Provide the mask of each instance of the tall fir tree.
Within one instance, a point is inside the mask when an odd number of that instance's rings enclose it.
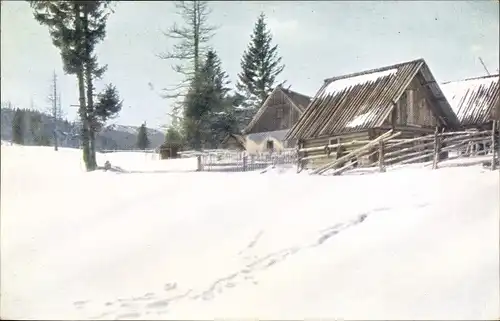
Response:
[[[14,115],[12,123],[12,142],[18,144],[23,145],[25,140],[25,111],[20,109],[16,109]]]
[[[211,125],[218,121],[219,116],[229,110],[226,96],[229,90],[227,86],[229,83],[228,76],[222,69],[220,60],[214,50],[210,49],[207,52],[185,100],[184,119],[184,130],[187,142],[190,147],[196,149],[203,148],[214,148],[216,138]]]
[[[238,75],[238,80],[236,86],[238,92],[244,99],[243,107],[249,111],[242,116],[241,122],[246,124],[253,116],[258,108],[262,105],[274,87],[276,78],[284,70],[284,65],[281,63],[282,57],[278,55],[278,45],[272,45],[272,36],[265,21],[265,15],[261,13],[255,25],[250,43],[244,52],[240,63],[242,70]]]
[[[94,51],[96,44],[104,39],[106,23],[109,12],[108,8],[111,1],[29,1],[34,13],[34,17],[39,23],[48,27],[53,43],[60,51],[65,73],[76,75],[79,95],[79,114],[82,126],[82,140],[83,158],[88,171],[95,170],[97,166],[95,158],[95,131],[93,127],[94,108],[93,103],[93,77],[99,78],[105,70],[105,67],[99,67]]]
[[[84,58],[83,54],[84,50],[83,31],[82,23],[83,7],[81,2],[59,1],[29,1],[33,11],[35,19],[41,24],[47,26],[53,43],[60,51],[61,56],[65,73],[76,75],[78,86],[79,108],[78,112],[82,126],[81,129],[81,139],[83,154],[83,159],[88,171],[92,170],[90,159],[89,128],[88,116],[86,103],[84,75]]]
[[[150,139],[149,141],[147,129],[145,122],[139,128],[138,130],[137,147],[138,148],[142,150],[149,148],[150,144]]]
[[[220,60],[217,54],[213,49],[207,52],[206,58],[200,72],[203,79],[203,94],[205,101],[206,110],[203,116],[201,125],[204,144],[209,148],[216,148],[227,133],[235,130],[233,98],[228,94],[230,90],[228,86],[230,83],[228,75],[223,71]]]
[[[101,79],[108,66],[99,66],[95,52],[95,48],[98,43],[104,40],[106,33],[106,26],[108,17],[111,11],[110,8],[111,1],[107,0],[102,1],[84,1],[82,23],[83,33],[84,51],[83,55],[85,64],[85,74],[87,102],[87,110],[89,126],[89,134],[90,164],[93,169],[97,168],[95,144],[96,134],[100,127],[96,115],[94,103],[94,88],[93,79]]]

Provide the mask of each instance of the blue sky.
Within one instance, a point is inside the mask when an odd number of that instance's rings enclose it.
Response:
[[[234,84],[240,68],[240,58],[249,41],[253,26],[260,12],[264,12],[275,42],[286,66],[278,81],[287,80],[294,90],[313,96],[325,78],[420,58],[425,58],[438,82],[485,75],[478,58],[482,58],[491,73],[497,73],[499,66],[499,0],[480,1],[289,1],[273,2],[245,1],[209,2],[213,11],[210,17],[210,22],[220,26],[210,45],[219,53],[223,66]],[[173,43],[160,32],[179,20],[172,1],[118,2],[114,13],[109,19],[106,39],[98,48],[99,61],[109,65],[103,80],[97,83],[98,90],[110,81],[116,85],[124,100],[124,107],[119,117],[111,122],[129,125],[139,125],[146,120],[149,127],[157,127],[170,121],[166,113],[171,111],[171,102],[158,96],[159,90],[180,80],[170,67],[171,62],[158,59],[156,54],[169,49]],[[23,1],[2,1],[1,18],[1,101],[11,101],[15,106],[29,108],[32,99],[36,109],[46,109],[53,69],[59,76],[59,87],[62,93],[63,109],[70,120],[76,119],[76,108],[68,106],[77,103],[77,88],[74,76],[63,74],[59,52],[52,44],[47,28],[39,25],[33,18],[29,5]],[[147,83],[153,83],[155,91],[151,90]]]

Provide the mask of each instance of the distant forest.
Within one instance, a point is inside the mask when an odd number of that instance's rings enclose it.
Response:
[[[59,147],[80,148],[81,143],[80,138],[81,125],[76,122],[70,122],[65,119],[54,120],[52,116],[46,113],[36,110],[15,108],[10,106],[6,103],[2,103],[1,114],[1,139],[31,146],[54,146],[54,132],[57,136]],[[128,150],[137,149],[139,126],[108,125],[101,129],[96,138],[96,148],[99,150]],[[165,140],[165,134],[159,130],[151,129],[147,130],[150,148],[158,147]]]

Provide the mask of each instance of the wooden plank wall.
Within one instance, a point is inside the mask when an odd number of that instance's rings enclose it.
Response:
[[[283,92],[277,90],[268,103],[268,107],[264,112],[253,128],[249,133],[263,132],[281,130],[290,128],[298,121],[300,114],[295,108],[291,106],[289,102],[284,96]],[[277,118],[278,114],[277,109],[282,107],[282,118]]]
[[[413,125],[431,127],[435,127],[437,123],[435,115],[433,114],[431,106],[432,102],[428,101],[428,89],[422,86],[417,78],[414,78],[407,89],[396,104],[396,125]]]

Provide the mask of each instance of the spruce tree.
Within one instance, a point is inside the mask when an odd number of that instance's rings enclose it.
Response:
[[[203,115],[201,127],[202,131],[203,140],[206,146],[210,148],[216,148],[228,132],[232,132],[235,128],[233,101],[231,96],[228,95],[230,89],[228,86],[230,83],[228,75],[223,71],[220,60],[217,54],[214,50],[208,50],[201,72],[203,79],[203,95],[205,99],[204,105],[207,107]]]
[[[23,145],[24,143],[25,124],[25,120],[24,118],[25,114],[24,110],[18,109],[16,109],[14,115],[12,123],[12,142],[18,144]]]
[[[111,1],[28,1],[33,9],[35,18],[39,23],[48,27],[53,43],[60,51],[65,73],[76,75],[79,95],[79,115],[81,119],[83,156],[86,167],[89,171],[96,169],[95,153],[93,119],[94,110],[93,97],[93,78],[100,78],[105,70],[105,67],[99,67],[94,53],[96,44],[104,39],[106,22],[109,13],[108,8]]]
[[[220,60],[214,50],[210,49],[206,54],[198,72],[197,77],[193,80],[192,85],[185,100],[184,121],[184,131],[188,145],[192,148],[197,149],[202,147],[207,148],[213,148],[217,139],[216,134],[213,130],[212,125],[217,122],[219,116],[227,111],[227,107],[226,96],[229,90],[227,86],[229,83],[228,76],[222,69]]]
[[[145,123],[143,123],[139,128],[138,132],[137,147],[142,150],[143,150],[147,149],[150,145],[150,142],[148,137],[147,128]]]
[[[100,79],[106,70],[108,66],[99,66],[95,52],[95,46],[100,42],[104,40],[106,34],[105,30],[108,17],[110,13],[109,6],[111,1],[106,0],[102,1],[84,1],[82,22],[84,49],[83,58],[85,65],[85,73],[87,104],[87,111],[89,119],[89,133],[90,165],[93,169],[97,169],[95,143],[96,133],[99,129],[95,116],[94,99],[94,87],[93,82],[94,78]]]
[[[266,25],[265,19],[265,15],[261,13],[255,25],[250,43],[244,53],[240,63],[242,70],[238,75],[238,81],[236,87],[239,93],[245,100],[243,106],[249,110],[249,113],[244,116],[243,122],[248,122],[256,111],[264,102],[274,87],[276,78],[283,70],[285,66],[281,64],[282,58],[278,54],[278,45],[272,45],[272,36]]]
[[[89,131],[90,131],[86,104],[84,74],[84,47],[82,18],[83,12],[83,2],[71,1],[29,1],[33,11],[35,19],[41,24],[47,26],[53,43],[60,51],[61,56],[65,73],[75,75],[77,79],[79,96],[79,108],[78,113],[82,124],[81,131],[81,139],[84,162],[88,171],[93,170],[90,159]]]

